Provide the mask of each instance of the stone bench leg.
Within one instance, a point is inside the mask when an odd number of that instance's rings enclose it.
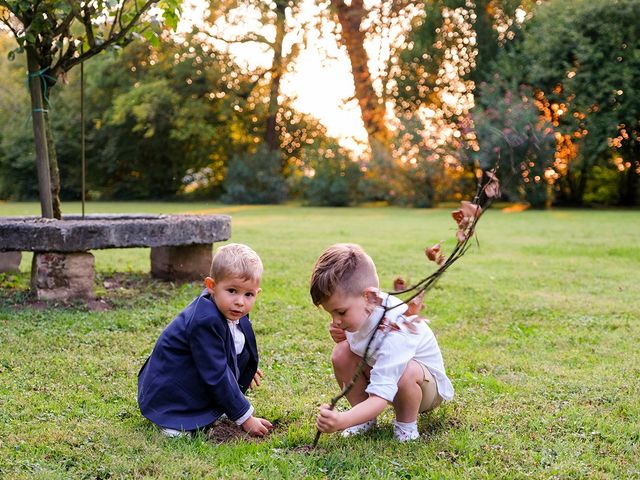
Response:
[[[22,253],[18,251],[7,251],[9,252],[0,251],[0,273],[9,272],[14,272],[19,270],[20,262],[21,264]]]
[[[198,244],[196,245],[157,247],[151,248],[151,275],[156,278],[168,281],[187,281],[202,280],[209,274],[212,258],[212,244]]]
[[[55,252],[34,252],[31,273],[31,289],[38,300],[62,300],[89,299],[94,297],[93,287],[95,276],[94,256],[88,252],[59,253]]]

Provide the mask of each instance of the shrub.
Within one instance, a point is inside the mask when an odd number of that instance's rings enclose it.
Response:
[[[555,143],[552,125],[541,116],[530,89],[523,87],[518,91],[511,91],[496,75],[495,82],[490,85],[482,84],[476,99],[477,104],[472,113],[477,146],[471,149],[471,158],[477,162],[483,170],[491,169],[499,158],[500,166],[498,173],[502,181],[504,194],[512,200],[528,201],[534,208],[544,208],[549,200],[549,187],[545,172],[552,167],[554,159]]]
[[[584,199],[585,204],[610,205],[616,205],[619,201],[619,190],[620,173],[613,165],[605,166],[596,165],[591,168],[585,190]]]
[[[262,144],[255,152],[235,155],[231,158],[223,186],[225,193],[220,199],[225,203],[270,204],[280,204],[287,199],[287,186],[281,171],[281,155],[279,151],[272,151]]]
[[[306,204],[317,206],[346,206],[357,202],[359,198],[358,184],[362,176],[359,165],[347,157],[339,155],[329,155],[316,161],[313,175],[305,177],[302,181],[303,188],[302,195]]]

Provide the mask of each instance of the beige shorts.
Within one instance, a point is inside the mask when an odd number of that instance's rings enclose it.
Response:
[[[442,401],[442,397],[439,395],[435,378],[424,364],[417,362],[422,368],[424,375],[424,380],[421,387],[422,389],[422,399],[419,410],[420,413],[432,410],[438,407]]]

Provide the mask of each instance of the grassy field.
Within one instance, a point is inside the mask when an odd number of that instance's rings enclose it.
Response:
[[[400,274],[415,281],[432,271],[423,254],[424,247],[444,239],[445,251],[452,248],[455,229],[448,209],[420,210],[385,208],[324,209],[292,207],[232,207],[209,204],[149,203],[121,204],[90,204],[88,212],[154,212],[227,213],[233,216],[233,241],[250,244],[262,256],[265,266],[263,292],[252,315],[267,381],[251,398],[259,414],[280,423],[268,441],[214,444],[202,438],[173,440],[163,438],[139,413],[136,401],[136,374],[161,330],[202,288],[198,283],[176,285],[148,280],[148,249],[96,251],[97,291],[110,309],[96,312],[81,304],[44,307],[27,300],[30,255],[24,254],[20,275],[0,274],[0,477],[5,478],[447,478],[640,478],[640,211],[562,211],[509,213],[494,209],[481,219],[478,245],[450,270],[427,298],[427,311],[457,393],[453,401],[419,420],[421,440],[407,445],[394,442],[391,430],[392,410],[387,409],[374,433],[351,439],[322,435],[319,449],[308,454],[296,448],[312,443],[316,408],[337,392],[328,357],[333,345],[325,329],[329,318],[311,304],[307,288],[312,263],[325,246],[339,241],[359,242],[374,257],[384,287]],[[0,215],[39,214],[37,204],[0,204]],[[78,212],[78,204],[65,204],[66,213]]]

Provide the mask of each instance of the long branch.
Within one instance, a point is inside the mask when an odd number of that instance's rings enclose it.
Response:
[[[360,377],[364,369],[370,348],[376,335],[385,319],[387,312],[409,302],[433,287],[449,267],[463,256],[469,248],[469,242],[474,235],[476,225],[480,218],[492,202],[492,199],[485,195],[485,201],[481,207],[480,203],[488,183],[483,185],[479,182],[475,197],[471,203],[480,207],[480,210],[476,212],[471,223],[464,229],[465,235],[463,240],[457,242],[452,252],[446,260],[437,270],[408,289],[392,292],[392,294],[400,294],[415,291],[415,293],[404,302],[391,307],[385,306],[384,310],[379,321],[377,322],[376,327],[369,338],[363,355],[350,382],[344,386],[341,392],[330,400],[329,410],[333,410],[340,399],[344,398],[351,390]],[[317,446],[321,433],[318,429],[313,442],[314,449]],[[378,343],[378,348],[380,347],[385,337]],[[386,336],[388,329],[384,329],[384,335]]]

